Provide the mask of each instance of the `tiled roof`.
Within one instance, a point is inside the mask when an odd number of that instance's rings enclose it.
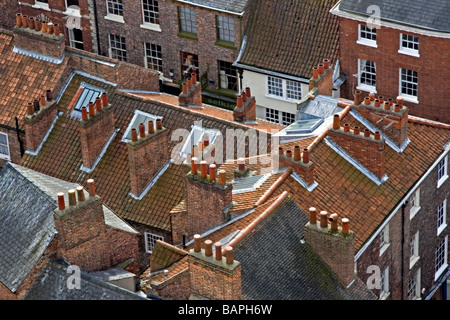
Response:
[[[450,33],[450,20],[447,18],[450,13],[450,2],[446,0],[437,0],[433,1],[431,6],[429,1],[425,0],[407,0],[403,1],[391,0],[341,0],[339,9],[345,11],[365,16],[369,16],[373,12],[368,10],[370,6],[378,6],[381,20],[384,20],[425,29]]]
[[[312,76],[312,68],[326,58],[330,59],[332,63],[336,63],[338,48],[338,18],[329,12],[336,1],[332,0],[316,1],[260,0],[252,2],[249,9],[250,15],[246,31],[246,42],[238,62],[240,64],[308,79]]]
[[[136,110],[163,117],[163,125],[169,130],[174,130],[180,128],[190,130],[195,121],[202,121],[202,127],[218,129],[223,132],[224,136],[227,128],[252,128],[246,125],[235,122],[228,118],[222,119],[220,109],[212,108],[216,112],[213,116],[206,112],[179,107],[174,102],[176,98],[168,95],[155,95],[160,98],[152,100],[145,96],[128,93],[119,93],[107,84],[75,74],[59,101],[59,109],[66,112],[58,119],[51,133],[37,156],[25,155],[22,160],[22,165],[55,177],[84,185],[89,178],[95,178],[97,193],[101,196],[104,203],[123,218],[131,221],[161,229],[170,232],[170,211],[183,200],[185,169],[181,166],[172,163],[142,200],[133,199],[130,195],[128,153],[127,145],[120,141]],[[92,173],[87,173],[79,169],[82,163],[80,144],[78,136],[78,119],[69,116],[67,110],[76,102],[73,98],[77,91],[82,81],[90,83],[106,90],[116,121],[115,126],[121,129]],[[279,128],[279,126],[262,121],[264,128]],[[174,103],[161,102],[161,96]]]
[[[18,53],[13,52],[14,43],[13,36],[8,33],[0,31],[0,92],[2,92],[2,97],[0,100],[0,124],[7,125],[15,128],[15,116],[19,121],[19,127],[22,128],[23,124],[23,118],[26,113],[27,103],[39,98],[48,89],[52,90],[58,82],[67,64],[68,58],[67,56],[61,64],[56,64],[49,62],[32,58]]]
[[[68,287],[68,283],[71,283],[69,277],[73,276],[73,271],[68,270],[69,264],[62,260],[50,260],[44,268],[25,296],[23,300],[146,300],[145,297],[110,284],[81,270],[79,282],[80,289]]]

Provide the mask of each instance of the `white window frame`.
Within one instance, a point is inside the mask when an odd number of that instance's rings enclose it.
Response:
[[[411,239],[410,244],[410,269],[414,268],[413,267],[417,262],[420,258],[419,251],[419,231],[417,231]]]
[[[437,234],[438,236],[444,231],[447,226],[446,220],[447,210],[447,199],[446,199],[438,206],[437,213],[437,223],[438,221],[437,230]],[[440,224],[439,222],[441,218],[442,216],[442,221]]]
[[[161,0],[139,0],[141,1],[142,17],[142,23],[139,27],[155,31],[161,32],[160,21],[159,22],[160,17],[159,12],[159,1]],[[158,23],[148,22],[145,21],[145,16],[144,1],[150,2],[154,2],[154,1],[158,2],[158,11],[152,11],[148,10],[146,11],[152,12],[156,15],[158,16]]]
[[[162,50],[161,46],[156,44],[145,42],[144,45],[144,63],[146,68],[158,71],[158,72],[162,73]],[[148,59],[150,59],[154,60],[158,62],[157,67],[156,69],[152,68],[149,67],[149,64]],[[161,57],[149,55],[147,55],[147,45],[151,46],[150,47],[150,51],[151,53],[155,52],[160,55],[161,55]],[[154,50],[152,49],[152,45],[157,47],[155,48],[160,50]]]
[[[399,44],[400,49],[398,51],[399,53],[407,55],[416,57],[420,57],[419,50],[419,38],[420,37],[409,34],[404,33],[400,33],[400,46]],[[413,49],[406,47],[402,46],[404,41],[415,44],[417,43],[418,49]],[[409,40],[408,37],[410,37],[417,38],[417,42],[412,40]],[[406,35],[407,39],[403,39]]]
[[[377,40],[369,39],[361,36],[363,32],[368,33],[374,33],[370,29],[366,24],[359,24],[358,27],[358,38],[357,43],[363,45],[372,47],[377,48]],[[362,30],[363,26],[365,28],[369,28],[369,30]],[[377,29],[376,28],[372,28],[375,30],[375,37]]]
[[[74,29],[69,29],[68,27],[67,31],[68,30],[69,43],[70,47],[76,48],[77,47],[73,44],[82,44],[84,49],[84,43],[83,41],[75,40],[74,37]],[[78,28],[77,30],[79,30]]]
[[[418,98],[418,73],[417,71],[408,69],[400,68],[399,71],[399,96],[401,96],[405,99],[404,100],[409,102],[418,104],[419,103]],[[417,87],[416,92],[417,90],[417,96],[407,94],[402,91],[403,84],[404,82],[408,84],[415,84]],[[403,73],[403,70],[407,72],[416,72],[417,74],[417,82],[415,83],[411,81],[406,81],[408,80],[403,81],[402,77]]]
[[[357,89],[363,91],[377,93],[376,87],[377,77],[376,66],[376,62],[369,60],[362,59],[358,59],[358,84]],[[362,69],[362,64],[367,65],[367,61],[373,63],[373,67],[375,68],[375,86],[366,84],[361,82],[361,78],[363,70]],[[363,71],[371,74],[373,73],[371,72]]]
[[[106,11],[107,13],[105,17],[104,17],[105,19],[121,23],[124,23],[123,12],[123,4],[122,0],[105,0],[106,4]],[[122,7],[122,14],[118,14],[109,12],[109,3],[111,2],[116,3],[120,2],[120,3]]]
[[[65,6],[66,10],[63,13],[63,14],[76,17],[81,17],[79,5],[79,3],[78,2],[78,6],[72,5],[69,6],[67,2],[67,0],[65,0]]]
[[[448,155],[446,155],[438,164],[437,169],[438,175],[437,188],[441,188],[440,187],[448,178]],[[439,176],[442,169],[442,174],[440,178]]]
[[[127,62],[127,56],[126,58],[127,49],[117,48],[113,48],[117,51],[125,52],[125,60],[121,59],[120,60],[116,54],[116,57],[113,57],[112,50],[113,50],[111,40],[111,36],[120,38],[121,40],[123,37],[125,46],[126,46],[126,38],[119,35],[113,34],[108,34],[109,46],[109,54],[110,58],[119,59],[117,60]],[[116,39],[115,42],[117,42]],[[122,55],[123,57],[123,54]]]
[[[0,159],[1,159],[5,160],[10,161],[10,154],[9,143],[9,139],[8,134],[4,133],[5,132],[0,132],[0,136],[4,136],[6,139],[6,145],[4,144],[1,145],[4,146],[7,148],[8,154],[6,155],[7,154],[0,153]]]
[[[414,218],[414,217],[421,208],[420,203],[420,188],[417,188],[415,192],[411,195],[410,200],[411,204],[410,215],[410,220]]]
[[[32,4],[32,8],[42,9],[48,11],[50,11],[48,0],[47,2],[43,2],[38,0],[35,0],[35,2],[33,6]]]
[[[381,275],[380,282],[380,300],[385,300],[390,295],[389,288],[389,267],[386,267],[386,268]]]
[[[390,245],[389,234],[389,224],[386,224],[386,225],[381,231],[379,235],[380,243],[380,256],[382,256],[382,255]]]
[[[266,76],[266,97],[285,101],[290,102],[296,102],[302,99],[302,82],[294,81],[273,76]],[[280,95],[271,92],[271,86],[276,83],[282,86],[277,86],[278,91],[280,91]],[[299,95],[299,99],[291,98],[289,96],[289,91],[294,91]],[[294,90],[292,86],[298,86],[300,90]]]
[[[153,251],[154,247],[154,245],[158,239],[159,240],[164,241],[164,237],[154,234],[148,232],[144,232],[145,249],[147,254],[148,252],[150,255]]]
[[[435,276],[434,280],[436,281],[446,269],[448,266],[448,236],[446,236],[439,244],[437,248],[435,250]],[[442,257],[442,263],[438,270],[436,270],[438,259],[437,255],[438,251],[441,251],[443,255],[439,257]]]
[[[421,298],[421,269],[419,268],[415,274],[409,279],[408,284],[408,294],[407,296],[408,300],[420,300]],[[414,283],[414,288],[411,288],[415,291],[414,292],[411,296],[410,293],[410,287],[411,283]]]

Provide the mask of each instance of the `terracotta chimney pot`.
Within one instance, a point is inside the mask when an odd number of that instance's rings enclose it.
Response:
[[[65,206],[64,193],[60,192],[61,193],[57,193],[58,203],[58,209],[60,210],[64,210],[65,208]]]
[[[321,211],[320,214],[320,227],[323,228],[327,228],[328,226],[328,221],[327,223],[328,217],[328,213],[325,211]]]
[[[309,221],[311,225],[316,225],[317,221],[317,209],[315,207],[311,207],[310,209],[309,207]]]
[[[207,240],[204,242],[205,248],[205,256],[209,257],[213,255],[212,245],[212,241],[211,240]]]

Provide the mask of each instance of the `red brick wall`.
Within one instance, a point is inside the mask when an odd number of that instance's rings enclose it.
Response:
[[[44,137],[56,115],[56,104],[54,103],[51,105],[41,107],[41,110],[32,116],[25,116],[25,124],[26,140],[27,150],[36,151],[39,145],[42,141]]]
[[[409,108],[411,115],[428,118],[450,124],[450,107],[448,100],[447,89],[450,85],[450,69],[446,65],[450,59],[450,39],[446,39],[411,33],[407,33],[419,37],[419,48],[420,58],[398,53],[400,42],[400,35],[402,31],[390,28],[383,27],[377,31],[377,41],[378,49],[355,43],[358,39],[358,22],[340,17],[340,51],[341,73],[348,77],[340,93],[344,98],[353,99],[353,94],[358,82],[353,75],[358,73],[358,58],[376,62],[377,78],[377,94],[394,98],[399,95],[399,68],[413,70],[418,72],[418,104],[404,101]]]
[[[437,190],[437,168],[420,184],[420,209],[411,220],[410,215],[412,205],[409,201],[405,208],[404,222],[403,255],[403,280],[402,276],[402,209],[398,210],[389,222],[389,246],[380,257],[380,239],[378,235],[357,261],[357,269],[358,275],[365,283],[372,274],[368,272],[368,266],[378,266],[382,272],[389,265],[390,291],[389,299],[402,300],[402,284],[403,286],[403,298],[407,299],[407,289],[408,281],[421,268],[421,280],[420,289],[425,288],[427,294],[435,284],[435,250],[441,240],[450,234],[450,228],[446,228],[441,235],[437,236],[437,207],[450,193],[450,183],[448,180]],[[410,241],[419,230],[419,254],[420,258],[410,270]],[[449,218],[450,205],[447,199],[447,222]],[[374,289],[374,293],[379,296],[379,290]]]
[[[19,163],[21,159],[20,143],[19,142],[16,131],[12,129],[9,130],[5,128],[1,127],[0,128],[0,132],[5,133],[8,135],[8,140],[10,157],[10,161],[14,163]],[[25,138],[23,134],[20,134],[20,136],[24,146],[25,148]],[[0,161],[6,161],[1,159],[0,159]],[[1,162],[0,164],[0,168],[2,166]]]
[[[187,269],[186,271],[182,272],[170,279],[159,285],[152,285],[152,287],[147,289],[147,291],[164,299],[173,300],[188,300],[190,296],[191,292],[190,285],[190,273]]]
[[[19,12],[19,6],[17,1],[13,0],[0,0],[0,28],[11,29],[14,27],[15,23],[15,14]]]
[[[140,27],[143,21],[141,1],[129,1],[124,3],[123,23],[111,21],[104,18],[107,14],[106,7],[106,1],[97,1],[98,20],[100,39],[100,53],[108,56],[109,40],[109,34],[112,33],[126,38],[127,60],[131,63],[144,66],[144,43],[153,43],[161,46],[162,54],[163,72],[165,76],[169,78],[169,70],[173,69],[175,80],[181,80],[181,51],[187,52],[198,55],[200,76],[208,70],[208,77],[215,80],[214,87],[218,88],[218,60],[234,62],[238,55],[243,29],[239,18],[233,15],[228,16],[236,17],[234,25],[235,35],[234,49],[216,45],[216,11],[190,6],[196,10],[197,30],[198,40],[189,39],[178,36],[179,31],[178,6],[186,6],[174,1],[159,1],[159,8],[161,32],[150,30]],[[244,16],[242,26],[247,20]]]

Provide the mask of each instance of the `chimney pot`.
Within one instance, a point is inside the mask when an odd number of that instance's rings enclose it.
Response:
[[[34,99],[33,104],[35,113],[36,112],[40,110],[40,106],[39,101],[38,99]]]
[[[54,26],[52,22],[49,22],[47,25],[47,33],[51,35],[52,34],[54,33]]]
[[[245,171],[245,159],[243,158],[239,158],[238,161],[238,170],[241,171]]]
[[[344,132],[349,132],[350,130],[350,125],[347,123],[345,123],[344,126]]]
[[[192,155],[196,157],[198,156],[198,145],[194,144],[192,147]]]
[[[204,150],[204,145],[203,141],[199,141],[198,144],[198,150],[201,152],[205,151]]]
[[[371,102],[370,97],[365,97],[364,100],[364,104],[366,105],[370,105]]]
[[[32,102],[28,102],[30,103],[27,103],[27,114],[29,115],[33,115],[34,113],[34,107]]]
[[[219,185],[223,185],[222,186],[226,185],[226,171],[224,170],[220,170],[219,173]]]
[[[380,100],[379,99],[375,99],[374,102],[375,100],[374,105],[376,108],[380,107]]]
[[[334,214],[330,215],[329,219],[331,223],[331,230],[333,231],[337,231],[338,229],[338,215],[336,213],[332,213]]]
[[[187,85],[188,84],[184,83],[182,85],[182,93],[186,95],[188,91]]]
[[[303,151],[303,157],[302,155],[303,161],[304,164],[308,164],[310,160],[310,153],[308,148],[305,148]]]
[[[41,33],[47,33],[47,22],[43,21],[41,25]]]
[[[323,64],[319,64],[318,67],[319,74],[324,74],[324,65]]]
[[[398,96],[396,100],[397,100],[397,104],[401,107],[399,108],[403,108],[403,101],[404,101],[402,96]]]
[[[155,131],[154,124],[153,120],[149,120],[148,123],[148,132],[149,134],[153,134]]]
[[[207,240],[203,243],[205,244],[205,256],[209,257],[213,255],[212,245],[212,241],[211,240]]]
[[[330,63],[329,59],[324,59],[323,61],[324,69],[329,69],[330,65]]]
[[[210,141],[209,140],[209,136],[206,132],[203,136],[203,143],[206,148],[208,146]]]
[[[48,89],[46,91],[46,97],[47,101],[52,101],[53,99],[52,90]]]
[[[102,103],[101,98],[99,95],[97,98],[96,96],[95,102],[95,106],[96,110],[100,112],[101,110],[102,112]]]
[[[194,252],[198,252],[197,253],[201,251],[201,236],[199,234],[195,234],[194,237]]]
[[[216,179],[216,166],[215,164],[211,164],[209,167],[210,176],[210,180],[213,181],[217,180]]]
[[[21,13],[16,13],[16,24],[19,28],[20,27],[22,26],[22,20],[21,15],[22,17]]]
[[[195,85],[197,82],[197,76],[195,70],[191,73],[191,80],[193,85]]]
[[[58,209],[60,210],[64,210],[65,208],[65,206],[64,193],[60,192],[61,193],[57,193],[58,203]]]
[[[131,137],[133,142],[136,142],[138,139],[137,132],[136,128],[132,128],[131,131]]]
[[[162,120],[161,118],[157,118],[156,121],[156,129],[158,130],[162,130],[163,126],[162,124]]]
[[[393,99],[392,98],[388,98],[387,100],[389,103],[391,107],[393,104]]]
[[[311,225],[316,225],[317,221],[317,215],[316,217],[317,211],[317,209],[313,207],[312,207],[310,208],[309,209],[309,221]]]
[[[313,79],[318,79],[319,77],[319,71],[318,67],[314,67],[313,70]]]
[[[243,103],[246,103],[247,101],[247,96],[244,90],[241,94],[242,99]]]
[[[301,153],[300,146],[296,145],[294,148],[294,161],[300,161],[301,159]]]
[[[234,260],[233,255],[233,248],[230,246],[226,246],[225,249],[226,263],[229,265],[233,264]]]
[[[105,107],[109,105],[107,93],[106,95],[106,92],[104,92],[101,94],[101,98],[103,107]]]
[[[88,119],[88,115],[87,110],[85,106],[84,105],[81,109],[82,119],[83,121],[87,121]]]
[[[96,195],[94,179],[88,179],[87,181],[89,194],[90,196],[94,196]]]
[[[374,101],[375,99],[375,93],[371,92],[369,95],[370,101]]]
[[[237,101],[236,106],[237,108],[241,108],[243,105],[243,100],[241,95],[238,95],[237,97]]]
[[[140,123],[138,128],[139,130],[139,134],[141,138],[145,138],[146,134],[145,133],[145,125],[142,123]]]
[[[45,95],[41,95],[40,100],[40,106],[46,106],[46,99]]]
[[[89,115],[93,117],[94,115],[95,117],[95,112],[94,103],[90,102],[88,104]]]
[[[389,102],[385,102],[384,106],[384,110],[390,110],[391,106]]]
[[[286,156],[287,158],[291,158],[292,156],[292,151],[291,150],[287,150],[286,152]]]
[[[280,155],[284,154],[284,148],[280,146],[278,149],[278,154]]]
[[[370,137],[370,130],[366,128],[364,131],[364,137]]]
[[[75,189],[70,189],[69,191],[68,189],[68,194],[69,206],[76,206],[77,203]]]
[[[216,242],[215,245],[215,258],[217,261],[221,261],[222,259],[222,243],[220,242]]]
[[[197,174],[198,169],[197,166],[197,161],[198,161],[197,157],[192,157],[191,160],[191,173],[193,174]]]
[[[375,140],[380,140],[381,139],[381,135],[379,131],[376,131],[374,135]]]
[[[320,214],[320,227],[323,228],[327,228],[328,226],[328,221],[327,223],[328,217],[328,213],[325,211],[321,211]]]
[[[360,131],[359,127],[357,126],[355,126],[354,129],[354,135],[359,135]]]
[[[82,186],[78,186],[76,189],[77,193],[78,202],[85,201],[85,197],[83,188]]]
[[[394,111],[396,112],[400,112],[401,109],[399,104],[395,104],[394,107]]]
[[[21,17],[22,21],[22,25],[24,28],[28,28],[28,16],[26,15],[22,15]]]
[[[362,91],[358,90],[355,91],[354,100],[354,105],[358,106],[359,105],[361,104],[361,99]]]
[[[42,27],[41,20],[39,19],[35,19],[35,31],[40,32]]]
[[[340,128],[340,118],[339,114],[335,114],[333,120],[333,129],[335,130],[339,130]]]
[[[342,221],[342,230],[343,234],[348,234],[349,232],[349,219],[345,218],[343,218]]]
[[[58,37],[60,36],[59,24],[56,23],[53,25],[54,29],[54,35]]]
[[[246,87],[245,90],[245,91],[247,98],[250,98],[251,96],[251,91],[250,87]]]
[[[187,79],[187,88],[190,89],[192,88],[192,80],[189,76]]]
[[[207,162],[203,160],[203,161],[200,162],[200,166],[201,176],[203,178],[207,178]]]
[[[379,96],[378,99],[380,102],[380,104],[382,104],[386,101],[384,101],[384,97],[383,96]]]

